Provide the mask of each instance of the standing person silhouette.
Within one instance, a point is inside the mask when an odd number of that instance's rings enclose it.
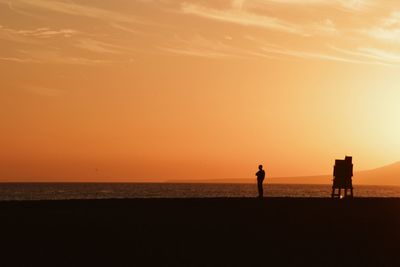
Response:
[[[265,172],[262,165],[259,165],[259,171],[255,174],[257,177],[257,183],[259,196],[257,197],[262,198],[263,198],[263,183],[265,176]]]

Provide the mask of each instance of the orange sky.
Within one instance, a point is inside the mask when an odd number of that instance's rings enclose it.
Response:
[[[400,2],[376,0],[222,0],[215,1],[129,0],[64,1],[53,0],[0,0],[0,132],[0,181],[156,181],[170,179],[253,178],[259,162],[266,166],[268,176],[298,176],[330,173],[335,159],[353,154],[356,170],[369,169],[400,160]]]

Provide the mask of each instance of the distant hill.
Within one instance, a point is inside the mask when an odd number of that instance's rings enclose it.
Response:
[[[325,175],[317,176],[285,177],[266,177],[265,183],[280,184],[328,184],[332,182],[332,177]],[[240,178],[228,179],[230,178],[224,179],[207,179],[185,180],[170,180],[164,182],[168,183],[241,183],[245,184],[250,183],[255,183],[257,178]]]
[[[400,161],[392,164],[382,167],[375,169],[365,171],[355,172],[353,179],[353,184],[356,185],[358,184],[363,185],[396,185],[400,186]],[[320,175],[318,176],[312,176],[290,177],[266,177],[266,183],[279,184],[332,184],[332,175]],[[171,180],[166,182],[193,183],[255,183],[255,178],[245,178],[241,179],[214,179],[192,180]]]
[[[354,183],[363,184],[386,185],[400,185],[400,161],[392,164],[379,168],[371,170],[358,172],[355,176]]]

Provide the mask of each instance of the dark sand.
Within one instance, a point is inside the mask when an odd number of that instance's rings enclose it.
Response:
[[[151,199],[15,202],[0,202],[0,223],[1,235],[0,266],[206,266],[389,266],[400,266],[400,199],[355,199],[351,201],[324,199],[267,198],[263,200],[251,199]]]

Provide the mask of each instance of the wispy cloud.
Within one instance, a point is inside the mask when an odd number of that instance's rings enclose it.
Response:
[[[177,36],[175,36],[174,40],[168,44],[158,48],[169,53],[172,53],[199,57],[214,58],[239,57],[244,57],[244,51],[237,47],[226,44],[221,40],[213,40],[200,35],[195,36],[190,38],[184,38]]]
[[[73,65],[90,66],[105,65],[117,63],[122,62],[120,59],[120,61],[112,59],[107,59],[96,57],[86,57],[72,54],[64,53],[61,51],[56,50],[52,50],[46,51],[39,50],[37,51],[32,51],[29,53],[35,61],[36,59],[38,60],[32,63],[51,64],[56,64]]]
[[[30,30],[26,29],[14,29],[10,28],[0,25],[0,31],[2,31],[6,32],[10,34],[19,35],[29,37],[46,38],[55,37],[59,37],[59,36],[68,38],[78,33],[78,31],[71,29],[53,29],[46,27],[38,28]]]
[[[104,59],[104,55],[109,54],[125,54],[129,55],[132,51],[129,47],[99,40],[97,36],[92,36],[86,33],[71,29],[53,29],[48,27],[44,27],[31,29],[15,29],[0,25],[0,40],[5,40],[18,43],[22,46],[30,45],[30,52],[27,54],[21,53],[22,49],[18,49],[13,52],[13,56],[5,56],[0,58],[1,61],[6,61],[18,63],[43,63],[64,64],[91,65],[108,64],[111,62],[118,62],[122,60],[116,60]],[[82,56],[81,51],[87,51],[98,54],[96,58],[92,59]],[[68,42],[50,40],[50,38],[55,39],[64,38],[68,38]]]
[[[390,51],[369,47],[360,47],[362,48],[358,48],[358,51],[362,53],[366,56],[370,57],[389,63],[400,63],[400,52]]]
[[[196,15],[202,17],[225,22],[233,23],[245,26],[255,26],[270,29],[282,31],[295,34],[299,34],[303,35],[305,33],[295,25],[273,17],[263,16],[258,15],[246,12],[236,9],[227,10],[223,10],[213,9],[198,5],[189,3],[183,3],[181,7],[181,11],[186,14]]]
[[[132,22],[136,21],[135,16],[130,16],[116,12],[96,7],[78,4],[73,2],[65,2],[54,0],[14,0],[13,6],[24,7],[32,7],[60,13],[62,13],[74,16],[82,16],[90,18],[99,19],[105,19],[111,21]],[[0,2],[10,2],[5,0],[0,0]]]
[[[0,57],[1,62],[2,61],[6,61],[18,63],[40,63],[40,61],[29,58],[25,58],[9,57]]]
[[[359,10],[367,7],[371,7],[373,2],[372,0],[256,0],[255,3],[262,4],[269,4],[273,3],[278,4],[304,6],[328,6],[336,8],[352,10]]]
[[[380,64],[379,60],[373,61],[364,58],[364,56],[358,55],[360,57],[349,57],[345,55],[334,54],[328,50],[320,52],[316,51],[310,51],[290,49],[278,44],[271,43],[249,36],[244,37],[254,43],[254,47],[244,48],[226,44],[220,40],[216,41],[205,37],[197,35],[196,37],[190,39],[176,38],[177,43],[164,47],[159,48],[166,52],[190,56],[212,58],[216,58],[237,57],[250,59],[251,58],[283,59],[284,57],[289,58],[295,58],[311,60],[317,60],[339,62],[357,64]]]
[[[378,25],[375,26],[363,31],[365,33],[369,36],[378,40],[395,43],[400,43],[400,12],[396,11],[398,12],[395,12],[391,13],[389,17],[383,18],[379,21]]]
[[[360,64],[371,64],[370,62],[363,60],[352,59],[347,57],[343,57],[335,55],[329,53],[315,52],[297,50],[293,50],[282,48],[266,47],[261,48],[267,53],[278,54],[304,59],[313,59],[327,61],[331,61],[347,63]]]
[[[172,53],[184,55],[199,57],[214,58],[228,57],[232,57],[234,55],[222,52],[221,52],[217,50],[213,50],[205,48],[187,48],[189,47],[184,48],[164,47],[160,47],[161,50]]]
[[[58,0],[0,0],[2,6],[11,8],[7,12],[16,16],[33,15],[25,21],[36,21],[33,25],[13,23],[11,19],[6,25],[0,26],[0,40],[8,40],[7,51],[0,60],[18,63],[39,63],[89,65],[111,64],[121,62],[128,62],[130,58],[143,57],[143,53],[160,53],[219,59],[224,58],[246,58],[319,60],[359,64],[398,64],[396,44],[400,43],[400,12],[393,12],[392,4],[385,4],[386,10],[392,11],[384,13],[383,9],[375,13],[368,8],[378,4],[376,0],[233,0],[216,1],[178,0],[140,0],[113,6],[109,10],[105,2],[94,2]],[[155,12],[151,22],[143,16]],[[17,51],[24,49],[30,50],[30,54],[22,54]],[[245,35],[255,35],[256,39],[247,39]],[[141,11],[136,12],[135,5],[140,5]],[[367,45],[359,45],[368,40],[372,42]],[[392,48],[388,53],[384,46]],[[381,14],[389,14],[386,18]],[[373,13],[374,17],[367,17]]]
[[[75,47],[89,51],[96,53],[105,53],[116,54],[120,54],[127,51],[127,48],[122,46],[109,43],[92,39],[91,39],[85,38],[87,39],[82,39],[78,41],[75,45]]]
[[[186,2],[181,5],[181,12],[188,15],[193,15],[209,19],[227,23],[231,23],[243,26],[247,26],[258,27],[270,30],[303,36],[338,34],[338,31],[333,21],[329,19],[306,24],[293,23],[283,19],[266,15],[260,15],[249,11],[243,8],[244,1],[233,1],[233,8],[217,9]]]
[[[106,65],[118,63],[121,63],[121,61],[112,60],[98,59],[86,58],[82,57],[64,56],[58,56],[60,57],[55,57],[51,59],[50,58],[50,63],[61,64],[76,65],[87,66]]]
[[[130,62],[131,59],[124,60],[108,59],[104,59],[97,57],[86,57],[70,54],[62,53],[62,51],[54,50],[34,50],[26,51],[20,50],[17,56],[6,56],[0,57],[0,61],[11,62],[15,63],[28,64],[53,64],[72,65],[91,66],[106,65],[126,62]]]
[[[190,56],[220,59],[230,57],[245,58],[249,59],[256,58],[272,59],[277,60],[294,58],[308,60],[330,61],[333,62],[369,65],[379,65],[386,66],[400,64],[400,53],[394,52],[390,52],[380,49],[370,47],[342,48],[331,45],[324,45],[318,50],[308,50],[294,49],[278,43],[271,43],[267,41],[250,36],[243,37],[255,45],[243,47],[228,43],[232,41],[232,37],[227,39],[222,36],[218,41],[204,36],[197,35],[194,37],[187,39],[175,36],[175,42],[159,48],[164,52]]]

